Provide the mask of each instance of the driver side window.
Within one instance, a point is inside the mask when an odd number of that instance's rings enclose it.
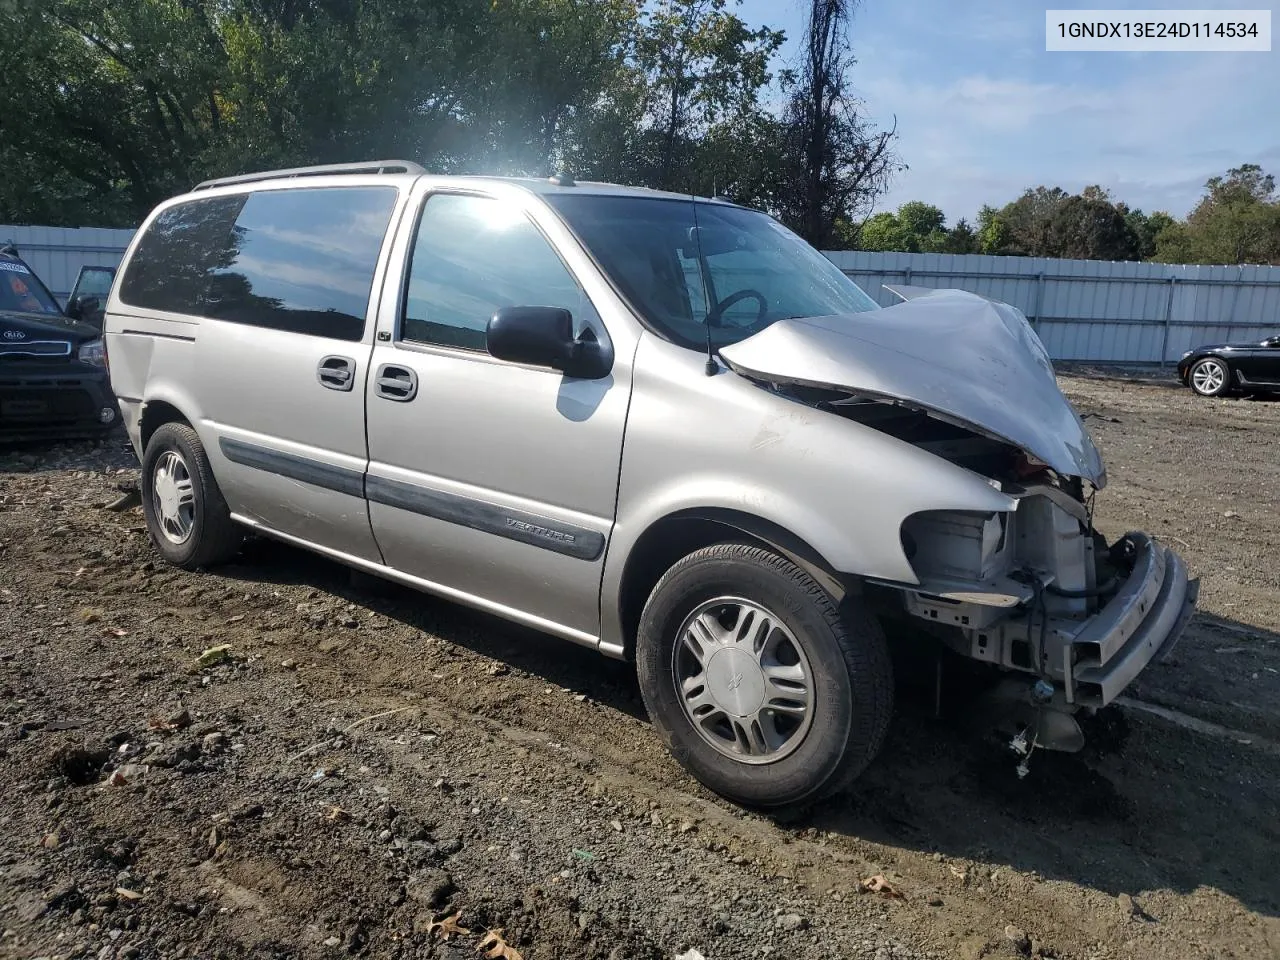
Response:
[[[544,306],[568,309],[579,328],[591,314],[588,298],[550,244],[523,212],[496,198],[458,194],[431,195],[423,208],[411,261],[401,334],[402,340],[484,352],[487,348],[487,323],[498,308],[513,306]]]

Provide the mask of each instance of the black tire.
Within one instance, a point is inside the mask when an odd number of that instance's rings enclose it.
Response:
[[[659,581],[645,606],[638,631],[636,657],[641,690],[652,722],[678,762],[711,790],[738,803],[759,808],[779,808],[817,801],[842,789],[867,767],[883,744],[893,709],[892,668],[883,632],[878,623],[855,597],[840,606],[803,569],[763,547],[730,541],[701,549],[680,560]],[[750,763],[730,757],[704,739],[680,699],[675,663],[681,628],[695,611],[720,597],[738,597],[758,605],[776,617],[802,647],[811,672],[812,704],[807,729],[796,735],[795,746],[778,760]]]
[[[1231,388],[1231,371],[1226,361],[1215,357],[1206,357],[1196,362],[1188,372],[1187,382],[1194,393],[1206,397],[1217,397],[1225,395]],[[1202,372],[1211,367],[1217,367],[1221,374],[1221,381],[1215,388],[1205,389],[1198,385],[1196,379],[1198,370]]]
[[[243,539],[243,530],[230,518],[230,512],[217,484],[203,446],[196,432],[185,423],[172,422],[160,426],[148,441],[143,457],[141,483],[142,505],[151,538],[157,550],[167,562],[182,569],[193,570],[227,562],[237,555]],[[181,459],[191,484],[193,499],[189,534],[183,542],[177,542],[166,533],[160,517],[156,494],[156,467],[167,454],[173,452]]]

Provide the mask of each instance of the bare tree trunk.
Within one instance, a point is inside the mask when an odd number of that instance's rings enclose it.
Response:
[[[789,201],[784,198],[784,214],[811,244],[827,246],[834,237],[837,220],[852,222],[857,213],[868,209],[899,164],[891,149],[897,127],[887,132],[869,132],[865,122],[857,115],[856,104],[848,92],[848,72],[853,63],[846,35],[858,0],[810,0],[806,29],[806,41],[797,84],[787,113],[793,185]]]
[[[670,175],[674,160],[675,145],[679,131],[681,87],[683,82],[683,63],[677,69],[671,85],[670,103],[664,139],[660,171],[660,184],[663,189],[670,189]]]

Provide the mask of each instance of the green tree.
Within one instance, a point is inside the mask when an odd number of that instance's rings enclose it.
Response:
[[[1004,220],[1001,211],[989,205],[983,205],[979,211],[977,236],[978,250],[984,254],[996,255],[1004,252],[1009,243],[1009,229]]]
[[[968,254],[980,252],[979,238],[966,219],[961,218],[947,234],[942,252],[957,254]]]
[[[936,206],[918,201],[911,201],[901,205],[897,212],[898,220],[911,238],[911,243],[917,252],[940,252],[946,241],[945,217],[942,210]]]
[[[1165,228],[1156,239],[1157,259],[1167,262],[1190,262],[1215,264],[1280,263],[1280,202],[1277,198],[1274,177],[1255,164],[1245,164],[1207,181],[1205,194],[1189,215],[1181,229]]]
[[[918,201],[901,204],[896,213],[882,212],[871,217],[863,224],[858,243],[861,249],[883,251],[914,252],[945,252],[948,236],[943,212],[936,206]]]
[[[713,129],[722,144],[739,142],[725,126],[739,121],[749,126],[760,124],[759,93],[773,79],[769,66],[785,35],[767,28],[753,30],[729,8],[729,0],[659,0],[641,16],[634,32],[630,59],[631,75],[605,112],[608,122],[628,132],[609,159],[611,166],[632,171],[628,180],[666,189],[692,189],[691,176],[699,164],[698,144]]]
[[[893,251],[910,252],[910,237],[895,213],[886,211],[870,216],[862,225],[857,241],[859,249],[872,251]]]
[[[1176,223],[1173,217],[1164,211],[1156,211],[1149,215],[1144,214],[1141,209],[1127,210],[1124,213],[1125,220],[1135,240],[1137,259],[1146,260],[1152,259],[1156,255],[1157,241],[1162,232]]]
[[[1137,243],[1124,215],[1102,192],[1087,188],[1081,195],[1067,197],[1060,202],[1050,217],[1046,239],[1047,256],[1071,259],[1126,260],[1137,259]]]
[[[979,215],[979,241],[983,252],[1005,255],[1064,258],[1130,260],[1139,258],[1138,240],[1126,219],[1127,208],[1113,202],[1108,191],[1093,184],[1074,196],[1058,187],[1039,186],[1027,190],[1017,199],[997,210],[985,206]]]
[[[820,223],[820,239],[831,240],[836,219],[852,223],[865,214],[893,168],[889,134],[871,133],[847,93],[847,17],[825,17],[829,3],[846,11],[852,0],[815,0],[820,50],[808,58],[817,114],[796,108],[794,75],[776,66],[782,32],[748,27],[729,0],[2,0],[3,8],[0,139],[0,220],[93,225],[135,225],[156,202],[209,177],[276,167],[390,157],[414,160],[439,173],[547,174],[559,167],[577,176],[719,194],[765,207],[795,225]],[[779,111],[764,103],[767,90],[788,105]]]
[[[61,223],[135,224],[155,202],[208,176],[296,164],[400,156],[444,172],[546,173],[589,126],[587,115],[624,83],[640,11],[635,0],[304,0],[17,0],[0,35],[0,88],[6,107],[0,152],[7,174],[0,186],[0,218]]]

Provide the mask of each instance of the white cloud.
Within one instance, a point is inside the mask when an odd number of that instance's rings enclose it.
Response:
[[[1095,77],[1065,70],[1071,79],[1034,79],[1000,74],[999,64],[946,81],[925,80],[900,57],[887,57],[877,72],[859,69],[860,93],[882,124],[897,114],[901,156],[912,168],[900,176],[882,206],[891,208],[908,199],[923,199],[941,206],[951,219],[973,216],[981,203],[1003,204],[1028,187],[1044,183],[1074,190],[1098,182],[1132,205],[1184,214],[1199,198],[1206,178],[1245,161],[1280,166],[1280,131],[1264,119],[1273,116],[1273,97],[1280,88],[1280,71],[1271,56],[1242,54],[1145,54]]]

